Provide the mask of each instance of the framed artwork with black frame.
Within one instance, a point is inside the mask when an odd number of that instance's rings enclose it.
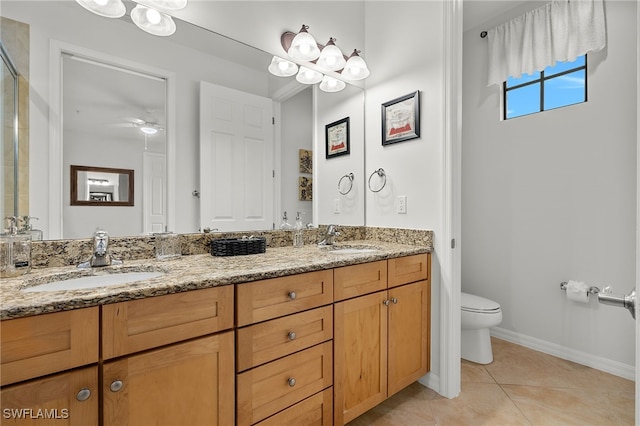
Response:
[[[326,157],[327,159],[343,155],[348,155],[350,152],[350,118],[347,117],[326,125],[325,127],[326,149]]]
[[[407,95],[389,101],[382,104],[382,145],[387,145],[413,139],[420,137],[420,113],[419,90]]]

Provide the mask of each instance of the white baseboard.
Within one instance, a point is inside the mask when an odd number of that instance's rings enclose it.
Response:
[[[434,374],[435,373],[430,372],[418,379],[418,382],[424,386],[425,386],[433,390],[438,393],[439,393],[440,387],[440,380],[439,376]]]
[[[612,374],[627,379],[635,381],[635,367],[615,361],[600,357],[553,343],[552,343],[498,327],[491,328],[491,335],[504,340],[541,352],[574,362]]]

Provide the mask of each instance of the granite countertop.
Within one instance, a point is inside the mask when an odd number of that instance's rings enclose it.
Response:
[[[241,283],[349,265],[430,252],[430,247],[364,240],[339,243],[334,247],[363,247],[374,246],[377,251],[360,253],[334,253],[331,249],[308,245],[300,248],[288,247],[267,248],[265,253],[244,256],[216,257],[206,254],[183,256],[174,260],[160,261],[149,259],[127,261],[122,265],[90,269],[81,269],[71,266],[36,269],[21,277],[0,279],[0,320],[4,320],[131,300],[223,285]],[[162,276],[132,283],[87,289],[64,291],[26,292],[21,289],[55,280],[124,271],[165,272]]]

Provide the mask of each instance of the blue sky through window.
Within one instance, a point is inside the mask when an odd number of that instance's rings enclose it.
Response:
[[[579,103],[586,101],[586,56],[582,55],[572,62],[558,62],[553,66],[547,67],[544,71],[523,75],[519,78],[511,77],[507,79],[505,90],[505,118],[508,119]]]

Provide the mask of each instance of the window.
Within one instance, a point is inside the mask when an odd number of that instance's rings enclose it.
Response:
[[[516,78],[509,77],[504,84],[504,108],[503,115],[504,119],[509,119],[535,113],[584,102],[587,100],[586,61],[586,55],[582,55],[572,62],[558,62],[554,66],[545,68],[542,72],[536,72]]]

